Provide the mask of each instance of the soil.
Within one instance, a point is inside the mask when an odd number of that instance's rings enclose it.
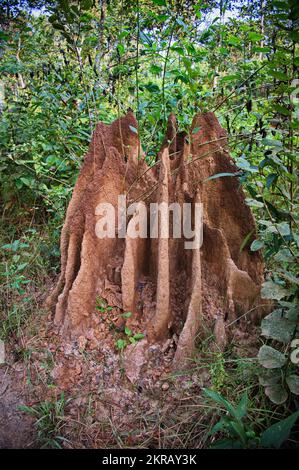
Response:
[[[27,448],[32,446],[34,439],[34,432],[33,419],[21,411],[20,407],[28,403],[28,390],[24,390],[25,383],[23,373],[23,369],[22,364],[16,363],[11,367],[3,366],[0,367],[0,448]]]
[[[207,419],[212,423],[215,417],[200,412],[202,387],[212,387],[211,376],[207,361],[203,367],[198,367],[198,363],[190,362],[189,368],[173,375],[171,368],[176,345],[176,338],[169,339],[162,343],[148,348],[144,339],[135,345],[127,346],[122,353],[115,346],[115,340],[122,335],[116,331],[111,334],[111,319],[106,315],[103,321],[107,341],[81,337],[75,340],[64,341],[50,319],[42,318],[43,326],[39,328],[39,336],[30,337],[32,326],[22,340],[25,345],[26,357],[19,357],[20,346],[16,344],[8,345],[7,364],[0,368],[1,387],[0,424],[0,448],[52,447],[38,433],[37,420],[20,411],[20,406],[34,407],[45,402],[57,402],[63,394],[65,403],[59,434],[63,439],[59,444],[65,448],[106,448],[143,446],[160,447],[191,446],[196,444],[192,441],[182,444],[179,437],[185,426],[194,428],[194,418],[199,427],[205,425]],[[238,328],[234,328],[233,337],[236,345],[236,354],[254,357],[258,350],[252,325],[242,321]],[[211,350],[219,351],[217,343],[211,343]],[[190,411],[193,407],[199,410],[195,417]]]

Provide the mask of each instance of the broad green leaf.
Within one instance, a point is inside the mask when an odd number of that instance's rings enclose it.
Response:
[[[269,281],[264,282],[261,290],[261,297],[266,299],[279,300],[289,295],[289,293],[287,289],[271,280],[267,280]]]
[[[279,351],[269,346],[265,345],[263,345],[260,349],[258,355],[258,359],[260,364],[264,367],[268,369],[272,369],[279,368],[283,367],[287,360],[284,354],[283,354]]]
[[[259,374],[259,381],[260,385],[264,386],[268,386],[276,384],[282,380],[282,375],[280,370],[276,369],[263,369]]]
[[[162,73],[162,67],[161,67],[157,65],[152,64],[150,68],[151,73],[156,74],[154,75],[158,75]]]
[[[263,202],[259,201],[255,200],[257,199],[250,198],[246,198],[245,201],[247,205],[251,207],[262,208],[264,206]]]
[[[286,82],[290,80],[290,77],[286,74],[283,72],[276,70],[270,70],[267,72],[275,78],[281,81],[285,81]]]
[[[239,79],[239,75],[235,74],[233,75],[229,75],[222,77],[221,78],[221,82],[225,82],[237,80]]]
[[[279,234],[283,236],[287,236],[290,235],[290,227],[288,223],[286,222],[282,222],[278,224],[277,223],[276,227]]]
[[[288,394],[284,387],[280,384],[273,384],[275,385],[266,386],[265,389],[265,393],[271,401],[275,404],[279,405],[283,403],[287,400],[288,396]]]
[[[262,139],[262,142],[265,146],[276,147],[282,148],[283,145],[281,141],[267,138],[263,138],[265,139]]]
[[[291,262],[294,260],[293,256],[291,252],[288,248],[283,248],[275,254],[274,259],[278,262]]]
[[[296,324],[291,323],[283,314],[283,309],[277,309],[265,317],[262,321],[261,327],[263,336],[276,340],[283,343],[289,343],[292,338]]]
[[[133,338],[138,341],[139,340],[143,339],[145,336],[143,333],[138,333],[134,334]]]
[[[261,240],[254,240],[251,245],[250,248],[252,252],[257,251],[261,249],[264,245],[264,242]]]
[[[288,439],[291,431],[299,416],[299,411],[292,414],[287,418],[274,424],[265,431],[263,433],[261,437],[261,446],[268,448],[273,447],[278,448]]]
[[[222,430],[226,427],[226,420],[222,418],[213,426],[213,427],[209,433],[209,435],[212,435]]]
[[[299,376],[295,374],[291,374],[286,378],[286,382],[291,392],[296,395],[299,395]]]
[[[271,47],[264,47],[254,46],[252,49],[253,52],[262,53],[267,53],[271,52]]]
[[[253,42],[256,42],[261,40],[265,37],[263,35],[255,32],[249,32],[248,35],[248,39]]]
[[[206,396],[215,402],[225,407],[226,410],[230,413],[232,417],[234,417],[238,419],[236,412],[236,411],[232,405],[221,395],[217,392],[209,389],[204,388],[203,391],[205,396]]]
[[[295,306],[290,308],[287,313],[286,315],[289,321],[292,322],[299,322],[299,305],[295,305]]]

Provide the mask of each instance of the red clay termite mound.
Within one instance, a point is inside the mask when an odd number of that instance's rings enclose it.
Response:
[[[237,177],[224,177],[206,180],[216,173],[236,173],[238,169],[229,155],[227,149],[226,134],[213,113],[195,115],[189,134],[178,132],[175,116],[170,116],[165,140],[154,164],[150,167],[146,164],[137,133],[137,123],[132,111],[109,125],[98,123],[76,184],[67,212],[61,236],[61,273],[56,286],[47,301],[48,306],[55,307],[55,323],[61,327],[62,334],[72,337],[82,335],[98,326],[93,320],[98,299],[103,299],[118,312],[132,312],[126,323],[145,334],[148,344],[164,341],[175,335],[177,340],[174,362],[176,367],[182,364],[192,353],[196,336],[202,331],[204,324],[213,325],[218,343],[225,343],[225,325],[252,308],[255,318],[261,314],[259,294],[263,275],[263,264],[260,254],[249,250],[248,245],[241,249],[242,242],[248,234],[255,235],[255,224],[251,211],[245,203],[243,192]],[[186,237],[173,237],[174,219],[170,219],[170,236],[166,238],[159,224],[157,238],[149,238],[149,223],[143,238],[131,236],[138,225],[149,221],[151,203],[177,203],[182,209],[185,203],[202,203],[203,211],[203,243],[201,248],[186,249]],[[135,210],[125,217],[124,226],[116,218],[114,238],[99,238],[96,233],[96,227],[102,216],[98,208],[100,203],[109,203],[117,209],[119,195],[126,195],[127,206],[135,202]],[[193,227],[195,222],[195,214],[192,208],[191,216]],[[163,216],[159,211],[159,223]]]

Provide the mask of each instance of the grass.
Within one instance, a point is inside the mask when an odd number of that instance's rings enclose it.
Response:
[[[66,402],[63,392],[59,399],[54,401],[45,401],[31,407],[21,405],[20,410],[25,412],[35,418],[35,425],[37,429],[37,437],[40,448],[62,448],[62,443],[66,441],[66,439],[63,435],[63,429],[66,423],[65,414],[65,408]]]

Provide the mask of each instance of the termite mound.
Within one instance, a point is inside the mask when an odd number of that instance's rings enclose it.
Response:
[[[213,175],[220,173],[237,173],[238,169],[228,153],[226,134],[213,113],[198,114],[194,117],[189,134],[178,132],[175,116],[170,114],[165,140],[154,164],[148,166],[143,155],[138,135],[138,123],[130,110],[127,115],[108,125],[100,122],[96,128],[70,201],[61,235],[61,273],[55,288],[46,301],[55,311],[54,321],[64,336],[79,337],[98,326],[93,321],[98,298],[105,299],[108,305],[122,312],[132,312],[132,316],[126,320],[129,326],[136,325],[144,334],[148,345],[164,341],[176,334],[177,339],[173,367],[181,367],[194,350],[196,336],[201,334],[204,325],[214,325],[216,338],[220,345],[226,342],[225,325],[252,308],[251,318],[258,318],[262,312],[259,295],[263,276],[263,262],[259,252],[250,252],[249,245],[255,234],[255,222],[237,177],[231,176],[208,179]],[[186,249],[184,237],[173,238],[171,228],[169,238],[164,238],[159,227],[158,238],[132,238],[127,234],[123,239],[118,236],[122,228],[115,220],[115,238],[98,238],[95,228],[100,216],[97,209],[100,203],[110,203],[117,210],[118,195],[126,195],[127,204],[136,203],[136,211],[125,218],[127,230],[150,216],[150,203],[178,203],[182,208],[184,203],[201,203],[203,208],[203,243],[201,248]],[[242,243],[249,234],[248,244],[241,249]]]

